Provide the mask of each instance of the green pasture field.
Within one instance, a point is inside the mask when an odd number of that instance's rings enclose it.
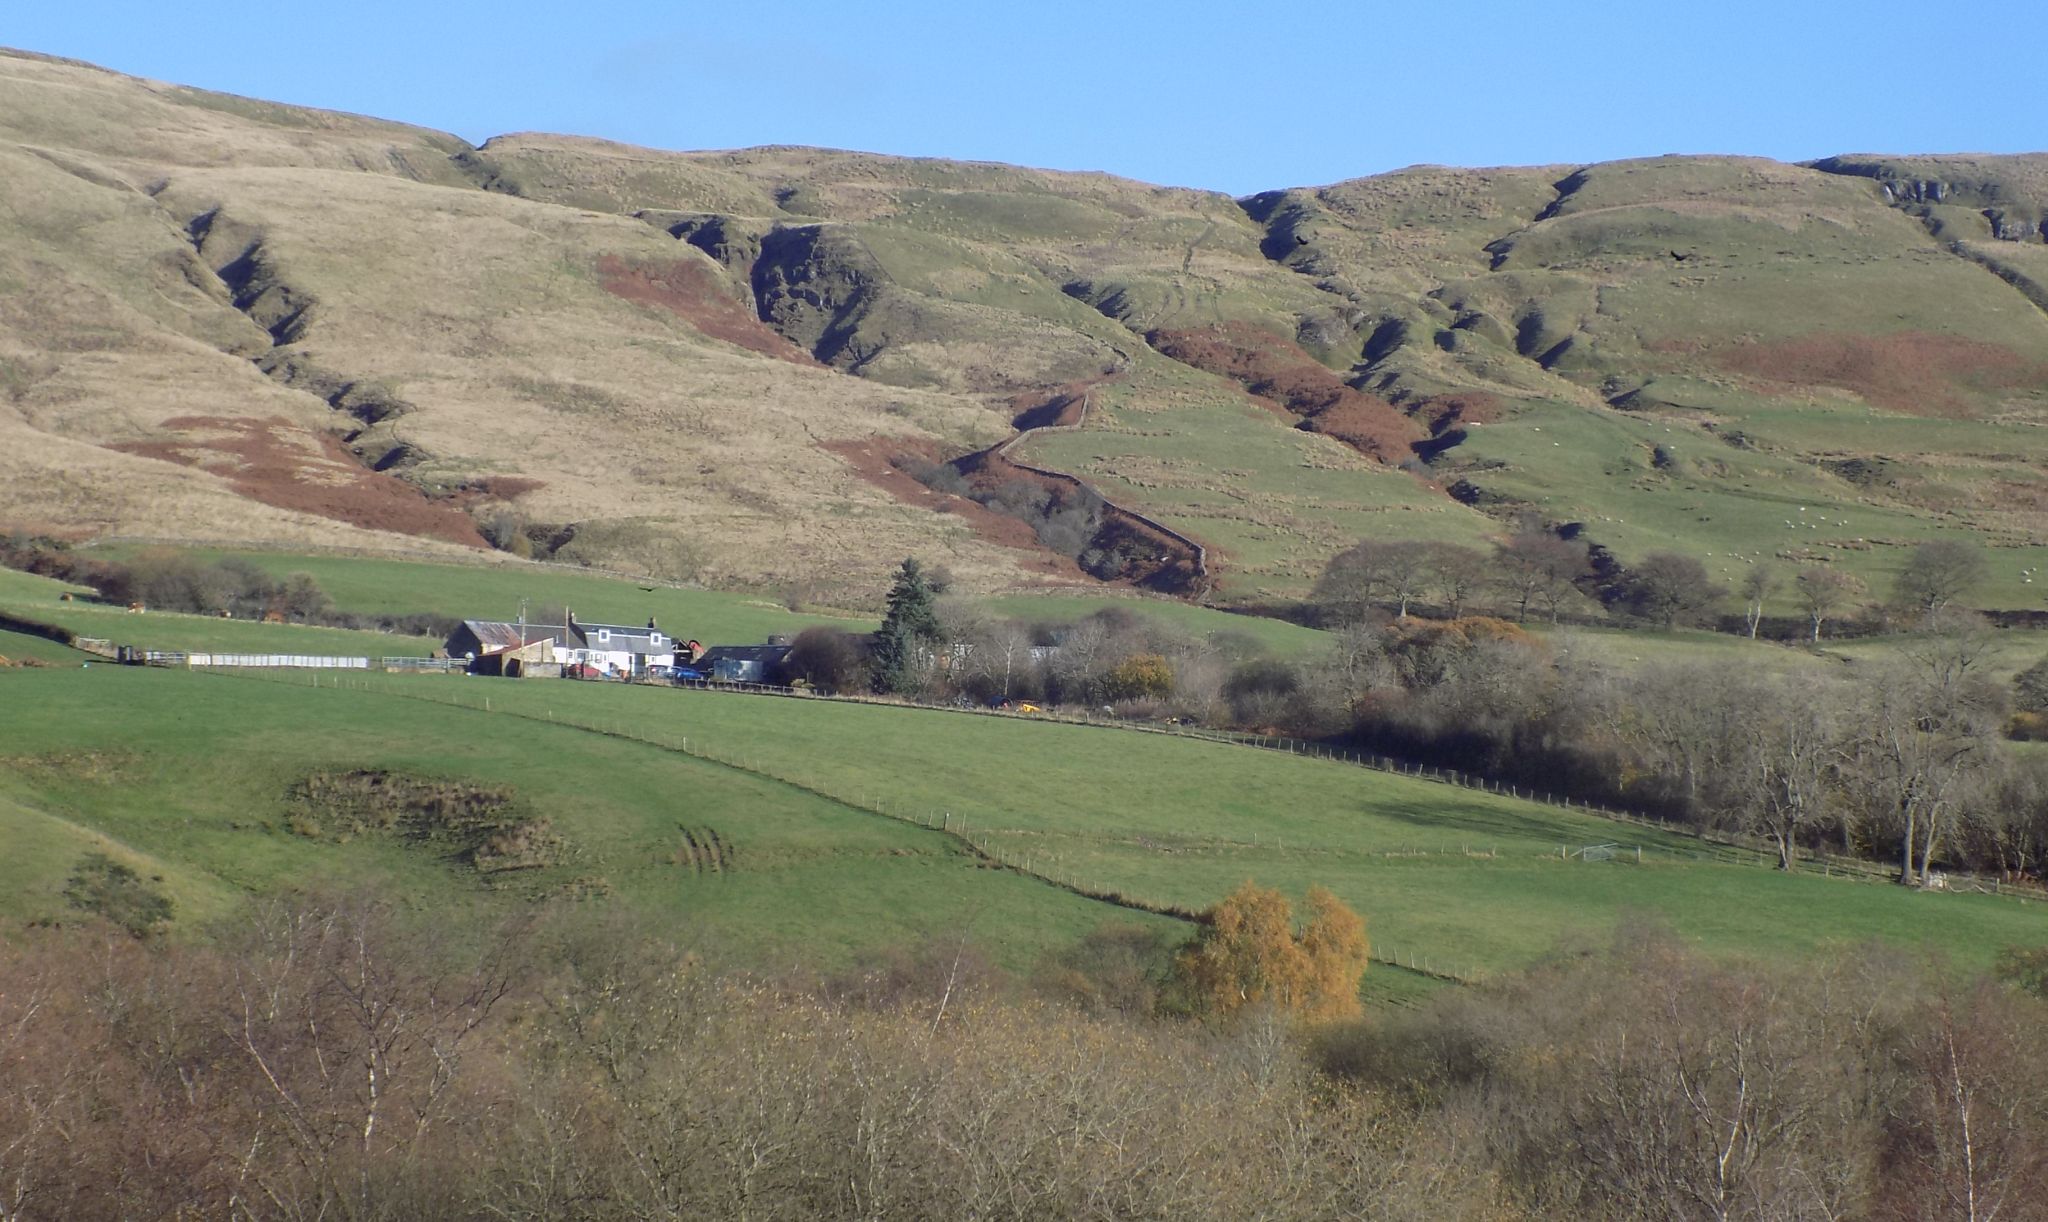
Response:
[[[56,602],[63,593],[90,593],[82,588],[48,578],[6,568],[0,566],[0,605],[22,600]]]
[[[82,590],[52,580],[0,568],[0,612],[69,630],[75,635],[152,649],[193,652],[295,653],[358,656],[425,656],[441,644],[440,640],[373,631],[361,631],[157,611],[136,614],[121,608],[86,602]],[[61,599],[66,591],[79,595],[72,602]]]
[[[522,911],[539,902],[624,905],[699,949],[761,967],[842,964],[860,954],[965,931],[1011,967],[1025,968],[1046,948],[1070,943],[1106,919],[1152,920],[981,863],[957,841],[756,775],[618,737],[332,685],[316,691],[310,674],[279,681],[97,665],[89,670],[0,670],[0,843],[0,910],[20,919],[66,918],[62,885],[81,853],[102,850],[153,878],[175,901],[179,928],[195,931],[245,897],[316,888],[362,888],[388,897],[424,919],[459,923]],[[392,834],[369,833],[341,844],[290,831],[289,789],[310,772],[373,768],[510,788],[533,814],[548,818],[569,845],[560,865],[490,877]],[[723,871],[678,864],[685,829],[728,846]],[[446,677],[443,685],[483,690],[485,681]]]
[[[1845,403],[1823,407],[1787,405],[1783,400],[1758,399],[1741,404],[1738,427],[1769,441],[1811,452],[1827,452],[1841,448],[1846,435],[1858,451],[1880,456],[1894,456],[1910,465],[1914,460],[1933,457],[1974,458],[1990,461],[2048,462],[2048,437],[2033,428],[2012,428],[1977,420],[1932,418],[1906,415],[1866,405]]]
[[[193,549],[190,554],[206,560],[232,556],[250,561],[277,578],[300,571],[311,575],[340,610],[366,614],[434,613],[461,619],[516,620],[522,599],[535,611],[544,606],[564,606],[586,622],[638,624],[653,616],[670,635],[716,644],[758,643],[772,633],[792,634],[814,624],[832,624],[865,630],[871,622],[793,613],[761,598],[722,592],[657,585],[650,591],[629,579],[516,563],[466,565],[346,556]],[[132,554],[137,548],[108,549],[111,555]]]
[[[1978,664],[1979,673],[1997,682],[2008,683],[2020,672],[2048,658],[2048,631],[2008,630],[1994,633],[1989,639],[1988,648]],[[1925,643],[1908,636],[1876,636],[1823,644],[1826,655],[1852,663],[1893,660],[1915,651]]]
[[[39,636],[0,630],[0,656],[16,661],[26,659],[74,665],[90,660],[89,656],[69,647]]]
[[[1875,937],[1948,954],[1961,963],[1981,967],[2004,945],[2048,941],[2048,905],[1969,895],[1927,895],[1809,872],[1784,877],[1758,863],[1762,857],[1578,811],[1246,747],[1120,729],[854,704],[564,682],[516,682],[373,676],[371,690],[492,704],[493,714],[578,720],[710,755],[904,817],[955,826],[1002,860],[1094,891],[1115,891],[1150,904],[1204,908],[1247,877],[1299,893],[1320,882],[1367,916],[1379,945],[1467,975],[1526,964],[1577,931],[1596,932],[1635,911],[1660,917],[1707,951],[1760,956],[1814,954]],[[1611,841],[1624,847],[1614,861],[1586,862],[1559,855]]]
[[[1804,645],[1763,640],[1751,641],[1743,637],[1700,629],[1562,625],[1557,627],[1534,621],[1526,626],[1558,655],[1573,654],[1594,660],[1615,671],[1626,672],[1645,666],[1704,664],[1727,665],[1784,673],[1796,673],[1827,670],[1835,660],[1826,649],[1834,643],[1826,640],[1820,653]]]
[[[1123,610],[1135,615],[1164,622],[1203,639],[1232,633],[1250,639],[1266,652],[1279,657],[1309,656],[1330,643],[1328,633],[1270,617],[1238,614],[1162,598],[1125,598],[1079,594],[1045,594],[1019,593],[984,599],[981,604],[1001,615],[1030,622],[1071,622],[1106,609]]]

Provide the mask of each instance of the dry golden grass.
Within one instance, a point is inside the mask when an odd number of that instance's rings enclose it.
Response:
[[[0,519],[157,537],[412,551],[392,527],[470,538],[463,512],[576,529],[563,557],[618,569],[866,603],[904,553],[946,563],[968,588],[1003,586],[1048,570],[1039,557],[977,537],[963,518],[893,497],[842,456],[948,455],[991,444],[1052,387],[1093,386],[1086,441],[1065,433],[1024,448],[1212,544],[1229,594],[1284,595],[1360,533],[1480,540],[1499,525],[1441,493],[1461,475],[1560,521],[1602,522],[1600,541],[1630,551],[1616,492],[1640,493],[1704,555],[1738,545],[1761,500],[1880,502],[1912,531],[1965,529],[1991,539],[2029,489],[2048,401],[2034,372],[2048,348],[2048,246],[2010,241],[2048,205],[2048,158],[1846,158],[1831,168],[1716,156],[1483,171],[1431,167],[1242,200],[1089,174],[792,148],[675,154],[586,139],[521,133],[474,148],[441,132],[162,85],[46,58],[0,52]],[[1203,329],[1291,343],[1359,389],[1403,406],[1477,392],[1500,409],[1421,479],[1350,467],[1334,442],[1306,449],[1275,413],[1247,413],[1236,386],[1154,352],[1146,332]],[[1670,473],[1614,476],[1672,429],[1691,434],[1708,418],[1738,447]],[[1819,464],[1880,446],[1898,482],[1853,488]],[[1607,471],[1565,442],[1572,430],[1612,439],[1643,425]],[[395,458],[412,487],[351,472],[343,435],[368,462]],[[328,406],[348,386],[407,409],[388,418]],[[299,372],[294,390],[255,369],[282,356]],[[1937,419],[1894,430],[1874,406]],[[1941,470],[1928,454],[1956,453],[1974,464]]]
[[[0,288],[0,521],[60,522],[118,535],[417,550],[419,541],[258,503],[237,493],[233,457],[200,455],[199,467],[112,451],[192,442],[191,417],[274,422],[286,450],[318,452],[322,435],[361,426],[318,398],[264,377],[249,360],[271,347],[184,234],[206,212],[259,241],[265,269],[313,305],[290,353],[346,380],[373,380],[414,406],[361,440],[402,441],[426,457],[407,476],[430,487],[507,472],[541,481],[517,506],[535,521],[585,524],[579,556],[615,567],[723,584],[769,585],[802,579],[864,591],[909,551],[946,563],[967,583],[993,586],[1017,579],[1016,553],[981,542],[954,519],[908,509],[864,481],[820,443],[884,434],[973,446],[1002,436],[1004,420],[971,400],[892,388],[770,359],[706,338],[682,316],[608,293],[596,268],[608,256],[650,266],[708,259],[643,222],[474,190],[440,168],[460,142],[396,125],[192,94],[68,64],[0,56],[0,147]],[[274,480],[332,481],[297,459]]]
[[[323,167],[452,183],[461,177],[447,159],[468,146],[453,136],[394,122],[241,98],[131,77],[71,61],[0,49],[0,139],[26,146],[62,150],[141,187],[165,167],[240,165]]]

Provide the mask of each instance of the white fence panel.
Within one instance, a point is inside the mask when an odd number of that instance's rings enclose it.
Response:
[[[187,655],[187,666],[194,667],[312,668],[319,669],[370,669],[369,657],[353,657],[318,655],[192,653]]]

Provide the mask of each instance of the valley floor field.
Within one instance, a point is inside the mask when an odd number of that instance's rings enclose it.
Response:
[[[832,962],[933,936],[964,932],[1016,967],[1110,919],[1160,920],[1088,895],[1162,908],[1203,909],[1247,877],[1297,895],[1320,883],[1367,916],[1378,953],[1463,978],[1524,965],[1580,934],[1597,935],[1631,913],[1657,916],[1709,953],[1772,957],[1820,955],[1877,937],[1980,968],[2006,945],[2048,941],[2048,906],[2002,897],[1918,893],[1867,881],[1776,873],[1694,840],[1506,797],[1245,747],[1126,730],[810,700],[753,699],[628,685],[393,676],[224,675],[100,666],[0,674],[0,815],[14,840],[40,847],[10,865],[7,907],[18,917],[59,916],[66,858],[104,840],[172,894],[185,927],[222,912],[235,895],[358,885],[402,895],[419,914],[450,921],[543,899],[622,904],[688,929],[692,938],[751,962]],[[484,874],[445,849],[390,832],[302,835],[294,787],[310,776],[363,769],[507,788],[562,841],[558,856],[531,868]],[[1573,851],[1610,841],[1624,847],[1614,860],[1582,861]]]
[[[9,844],[41,845],[33,863],[10,862],[6,907],[19,918],[65,918],[60,892],[75,849],[112,842],[112,855],[163,881],[188,929],[227,912],[233,897],[291,891],[360,888],[393,896],[422,918],[456,923],[544,900],[622,903],[668,925],[695,948],[761,965],[841,963],[853,954],[966,931],[1013,967],[1027,965],[1042,948],[1069,943],[1103,919],[1103,907],[1005,871],[991,870],[950,837],[871,816],[769,779],[613,737],[378,694],[99,665],[89,670],[10,671],[0,692],[0,814]],[[361,769],[510,789],[528,812],[549,822],[564,842],[558,860],[537,868],[484,875],[438,847],[392,831],[317,837],[293,830],[293,787],[311,775]],[[717,856],[691,848],[715,839],[724,847]]]

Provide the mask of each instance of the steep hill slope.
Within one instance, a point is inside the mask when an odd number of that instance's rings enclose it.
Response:
[[[0,519],[115,533],[450,551],[498,547],[729,585],[821,584],[858,599],[907,551],[941,560],[974,587],[1112,574],[1232,601],[1301,593],[1333,552],[1366,535],[1484,542],[1520,519],[1576,525],[1623,560],[1675,546],[1733,579],[1758,560],[1839,564],[1881,587],[1906,545],[1958,533],[1997,545],[1988,603],[2028,607],[2048,528],[2048,157],[1845,157],[1799,166],[1727,156],[1495,170],[1425,168],[1238,199],[1109,177],[794,148],[673,154],[572,137],[521,133],[473,147],[443,133],[164,86],[36,57],[0,56]],[[1108,500],[1079,535],[1001,517],[991,478],[1037,481],[1056,498],[1070,476]],[[926,472],[951,458],[975,494]],[[1016,427],[1030,428],[994,462],[981,456]]]
[[[226,102],[68,65],[4,56],[0,143],[7,237],[0,263],[0,516],[11,522],[183,539],[318,543],[390,550],[484,548],[483,526],[502,543],[679,578],[763,584],[822,574],[871,579],[904,551],[938,552],[970,579],[1013,580],[1019,561],[952,520],[900,505],[856,476],[819,443],[880,433],[960,449],[999,439],[1003,423],[972,403],[880,386],[820,369],[727,296],[709,258],[637,221],[486,193],[472,180],[461,141],[364,120]]]
[[[1577,524],[1624,559],[1672,545],[1709,559],[1731,580],[1753,561],[1839,562],[1881,589],[1904,546],[1958,530],[1999,545],[1995,602],[2024,606],[2042,532],[2039,427],[2048,416],[2048,315],[2041,310],[2043,158],[1838,159],[1803,167],[1745,158],[1668,158],[1585,167],[1456,170],[1431,167],[1236,201],[1080,175],[792,149],[673,155],[545,136],[494,140],[478,154],[500,189],[633,212],[716,257],[765,318],[821,360],[871,379],[983,395],[1088,381],[1098,408],[1086,430],[1031,438],[1017,453],[1063,470],[1209,544],[1223,597],[1299,592],[1331,551],[1371,533],[1480,542],[1517,516]]]

